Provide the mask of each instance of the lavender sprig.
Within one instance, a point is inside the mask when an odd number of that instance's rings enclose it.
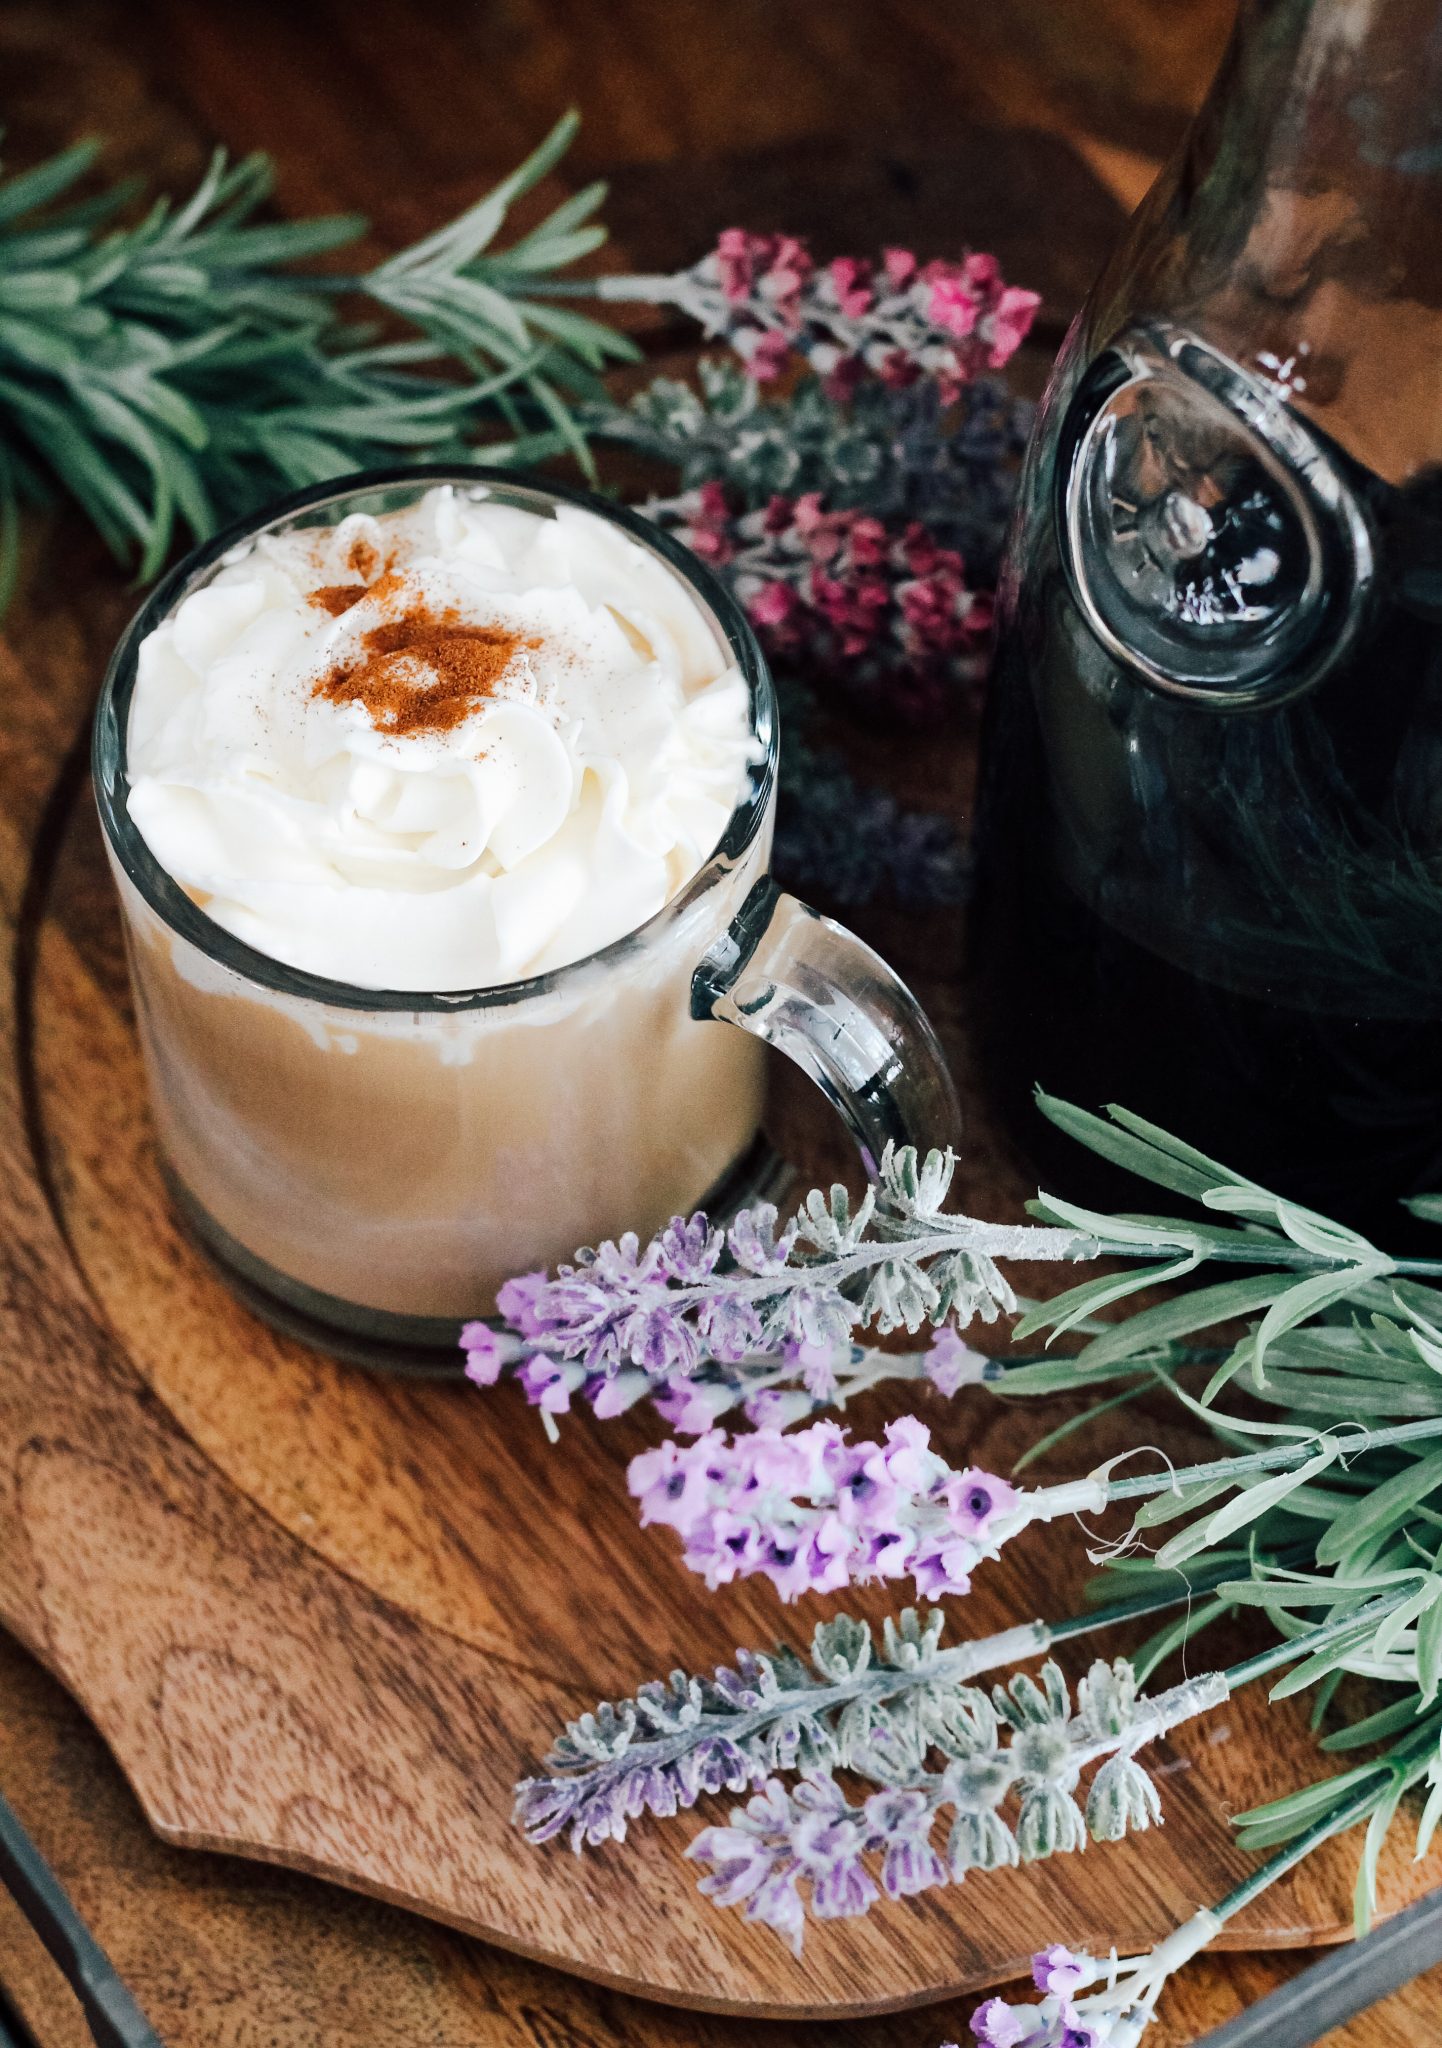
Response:
[[[808,1885],[810,1912],[819,1919],[862,1915],[884,1894],[894,1899],[963,1879],[969,1870],[986,1870],[1082,1849],[1087,1839],[1116,1840],[1161,1820],[1160,1800],[1136,1753],[1175,1726],[1224,1702],[1230,1691],[1223,1673],[1190,1679],[1150,1699],[1139,1696],[1131,1666],[1120,1658],[1110,1665],[1099,1659],[1077,1686],[1076,1707],[1060,1668],[1048,1661],[1037,1681],[1022,1673],[987,1694],[973,1687],[959,1687],[916,1743],[883,1740],[880,1729],[854,1755],[852,1767],[882,1787],[855,1806],[827,1773],[808,1773],[793,1790],[774,1777],[725,1826],[703,1829],[686,1854],[709,1867],[700,1889],[718,1905],[745,1905],[746,1917],[772,1927],[801,1952],[807,1906],[799,1887]],[[944,1856],[932,1842],[937,1822],[948,1811],[952,1816]],[[926,1769],[917,1749],[935,1748],[947,1761],[941,1770]],[[1082,1808],[1076,1797],[1082,1775],[1099,1763]],[[1002,1808],[1015,1801],[1015,1825],[1002,1818]],[[879,1886],[867,1863],[880,1858]]]
[[[855,1770],[877,1748],[922,1759],[931,1746],[930,1729],[947,1726],[955,1689],[981,1675],[1044,1655],[1059,1644],[1185,1604],[1216,1585],[1218,1571],[1054,1624],[1036,1620],[944,1647],[942,1611],[908,1609],[884,1622],[878,1636],[865,1622],[843,1614],[815,1626],[808,1658],[782,1643],[769,1654],[741,1649],[733,1666],[718,1666],[711,1678],[673,1670],[668,1680],[648,1682],[630,1699],[603,1703],[568,1724],[544,1759],[544,1773],[518,1784],[515,1818],[533,1844],[567,1833],[574,1851],[626,1837],[628,1822],[644,1812],[667,1818],[707,1793],[744,1791],[780,1771]]]
[[[778,1212],[768,1203],[740,1212],[728,1230],[712,1228],[704,1214],[675,1220],[643,1249],[634,1233],[582,1252],[552,1280],[538,1273],[508,1284],[499,1305],[520,1336],[559,1361],[580,1362],[586,1375],[613,1379],[632,1371],[653,1382],[691,1376],[707,1356],[728,1363],[759,1355],[784,1356],[788,1345],[838,1353],[858,1325],[887,1334],[903,1326],[913,1333],[925,1322],[994,1320],[1017,1304],[995,1261],[1004,1258],[1071,1260],[1095,1256],[1097,1241],[1075,1228],[995,1225],[941,1212],[956,1165],[953,1154],[932,1151],[920,1165],[914,1149],[887,1147],[877,1180],[853,1212],[847,1189],[813,1190],[796,1216],[778,1232]]]
[[[1042,1995],[1039,2002],[1011,2002],[994,1996],[977,2009],[970,2024],[977,2048],[1134,2048],[1154,2017],[1157,2002],[1169,1978],[1216,1938],[1224,1923],[1223,1912],[1204,1908],[1143,1956],[1100,1961],[1056,1943],[1032,1958],[1033,1985]]]
[[[703,1575],[709,1588],[758,1574],[768,1577],[784,1601],[871,1580],[910,1577],[929,1600],[970,1591],[970,1573],[983,1558],[995,1558],[1002,1540],[1052,1508],[1046,1490],[1021,1496],[1004,1480],[974,1468],[955,1472],[929,1445],[929,1429],[912,1416],[887,1425],[883,1442],[852,1442],[838,1425],[824,1421],[788,1435],[764,1427],[729,1439],[716,1430],[685,1446],[669,1442],[632,1460],[627,1485],[639,1502],[642,1526],[660,1522],[681,1534],[686,1567]]]
[[[674,469],[683,492],[718,482],[757,510],[774,497],[822,493],[830,506],[860,509],[891,527],[920,522],[941,546],[957,550],[989,586],[994,576],[1015,492],[1017,467],[1030,430],[1033,408],[990,375],[970,384],[954,403],[945,404],[934,381],[922,380],[900,389],[877,383],[865,385],[845,401],[828,393],[820,379],[806,378],[783,399],[771,399],[735,359],[704,357],[697,367],[698,388],[674,378],[656,378],[624,408],[585,411],[585,425],[599,439],[622,443]]]
[[[554,1417],[569,1412],[575,1399],[584,1400],[600,1420],[611,1419],[647,1398],[664,1421],[682,1436],[702,1436],[738,1407],[753,1426],[783,1429],[845,1407],[858,1396],[890,1381],[929,1387],[947,1399],[962,1389],[1036,1369],[1037,1360],[1025,1358],[1002,1362],[971,1348],[949,1324],[936,1329],[924,1350],[892,1351],[856,1343],[822,1349],[788,1341],[779,1354],[763,1352],[730,1362],[705,1356],[690,1373],[652,1378],[634,1368],[609,1376],[590,1373],[581,1361],[555,1360],[541,1340],[528,1340],[484,1322],[472,1322],[462,1332],[466,1374],[476,1385],[493,1386],[509,1372],[555,1437]],[[512,1286],[528,1301],[527,1281],[502,1289],[510,1301]]]

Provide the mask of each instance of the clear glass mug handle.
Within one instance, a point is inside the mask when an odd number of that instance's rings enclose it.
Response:
[[[754,885],[728,931],[706,954],[692,978],[692,1015],[736,1024],[782,1051],[814,1081],[844,1120],[873,1179],[888,1141],[925,1150],[958,1144],[961,1120],[956,1088],[933,1028],[911,992],[875,952],[842,926],[820,915],[764,877]]]

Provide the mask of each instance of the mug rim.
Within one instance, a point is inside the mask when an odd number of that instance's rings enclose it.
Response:
[[[107,666],[94,718],[91,753],[92,781],[105,837],[122,870],[163,924],[215,963],[268,990],[342,1009],[378,1012],[453,1013],[508,1006],[556,992],[570,979],[619,966],[677,920],[754,846],[767,817],[776,783],[778,754],[777,701],[769,667],[743,608],[715,574],[682,543],[635,511],[584,489],[553,483],[531,471],[477,463],[383,466],[350,473],[269,501],[264,511],[241,518],[187,552],[156,585],[127,625]],[[661,560],[699,599],[723,637],[747,686],[751,735],[765,748],[715,847],[682,889],[640,925],[576,960],[518,980],[449,991],[370,989],[293,967],[234,936],[199,908],[155,857],[128,813],[128,722],[141,642],[230,550],[296,515],[373,491],[445,485],[482,486],[488,493],[574,506],[611,522]]]

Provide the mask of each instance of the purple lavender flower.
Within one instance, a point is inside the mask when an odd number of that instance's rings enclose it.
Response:
[[[533,1355],[522,1364],[517,1375],[530,1403],[540,1407],[545,1413],[557,1414],[569,1411],[572,1396],[584,1379],[581,1369],[539,1353]]]
[[[744,1411],[749,1422],[757,1429],[784,1430],[813,1411],[816,1404],[811,1394],[793,1388],[767,1387],[748,1395],[744,1403]]]
[[[790,1364],[799,1368],[806,1391],[817,1401],[827,1401],[834,1395],[837,1385],[837,1363],[847,1352],[835,1343],[816,1344],[803,1339],[789,1341],[783,1348],[783,1355]]]
[[[849,1806],[839,1787],[827,1776],[807,1776],[789,1795],[781,1781],[771,1778],[743,1809],[733,1809],[728,1827],[704,1829],[687,1848],[688,1857],[713,1866],[700,1883],[701,1891],[721,1906],[747,1902],[747,1916],[774,1927],[800,1954],[806,1914],[797,1886],[802,1880],[810,1884],[812,1910],[818,1918],[854,1917],[865,1913],[881,1894],[862,1859],[872,1840],[865,1816]]]
[[[944,1396],[951,1398],[964,1386],[981,1383],[987,1362],[985,1355],[968,1347],[953,1325],[947,1323],[935,1332],[923,1367],[927,1376]]]
[[[932,1449],[926,1426],[909,1416],[887,1425],[882,1443],[852,1443],[837,1424],[825,1422],[788,1434],[766,1427],[732,1438],[714,1429],[687,1446],[670,1443],[633,1461],[627,1481],[645,1522],[666,1521],[684,1534],[683,1561],[712,1587],[758,1572],[770,1578],[784,1601],[857,1582],[912,1574],[924,1598],[967,1591],[973,1565],[995,1550],[991,1521],[1017,1498],[1006,1482],[975,1470],[955,1474]],[[684,1501],[684,1529],[676,1519],[676,1501]]]
[[[674,1528],[686,1537],[709,1512],[709,1473],[705,1461],[669,1442],[632,1460],[627,1481],[632,1495],[639,1500],[642,1527],[658,1523]]]
[[[652,1392],[653,1405],[669,1426],[683,1435],[694,1436],[705,1435],[714,1428],[719,1415],[735,1404],[734,1389],[724,1384],[683,1380]],[[598,1403],[595,1411],[599,1416],[602,1412]]]
[[[507,1351],[498,1332],[485,1322],[474,1321],[464,1324],[461,1334],[461,1346],[465,1354],[464,1375],[477,1385],[490,1386],[497,1383],[507,1359]]]
[[[694,1284],[704,1280],[713,1272],[725,1247],[726,1240],[723,1232],[711,1229],[704,1212],[697,1212],[690,1219],[674,1218],[657,1240],[662,1270],[671,1278],[683,1283]]]
[[[796,1229],[793,1223],[777,1237],[775,1229],[778,1212],[773,1204],[763,1203],[739,1212],[728,1232],[728,1246],[738,1266],[745,1272],[759,1276],[778,1274],[786,1267],[796,1240]]]
[[[1045,1950],[1037,1953],[1032,1960],[1033,1981],[1038,1991],[1068,2001],[1076,1991],[1095,1980],[1096,1966],[1089,1956],[1075,1953],[1062,1944],[1053,1944]]]
[[[983,1541],[993,1519],[1014,1509],[1017,1502],[1017,1491],[1006,1481],[972,1468],[968,1468],[946,1480],[940,1492],[948,1508],[951,1527],[975,1541]]]
[[[892,1900],[947,1883],[948,1869],[930,1842],[935,1813],[933,1802],[919,1789],[885,1790],[867,1798],[863,1810],[872,1841],[883,1847],[882,1887]]]
[[[535,1338],[543,1334],[536,1316],[537,1302],[548,1286],[548,1275],[542,1270],[510,1278],[503,1283],[497,1294],[497,1306],[501,1314],[524,1338]]]
[[[583,1391],[597,1418],[603,1420],[612,1419],[624,1413],[651,1390],[653,1383],[644,1372],[622,1370],[611,1376],[597,1375],[585,1380]],[[685,1428],[684,1424],[668,1416],[672,1427]],[[701,1428],[711,1426],[708,1420]]]
[[[1031,2030],[1025,2025],[1017,2009],[1000,1998],[992,1998],[979,2007],[972,2016],[970,2026],[980,2048],[1017,2048],[1027,2040]]]
[[[733,1810],[730,1827],[703,1829],[687,1848],[688,1857],[714,1866],[700,1882],[700,1891],[723,1907],[746,1902],[746,1917],[773,1927],[800,1954],[804,1933],[804,1909],[796,1887],[803,1868],[791,1845],[792,1805],[782,1782],[771,1778],[743,1809]]]
[[[724,1291],[709,1294],[696,1315],[698,1331],[716,1358],[725,1363],[737,1362],[752,1352],[761,1349],[765,1341],[762,1321],[753,1303],[741,1293]]]
[[[1062,2028],[1058,2039],[1057,2048],[1105,2048],[1110,2030],[1105,2033],[1098,2027],[1074,2013],[1063,2014]]]
[[[970,1574],[980,1555],[974,1546],[964,1540],[919,1544],[908,1564],[919,1594],[934,1601],[947,1596],[963,1597],[970,1591]]]

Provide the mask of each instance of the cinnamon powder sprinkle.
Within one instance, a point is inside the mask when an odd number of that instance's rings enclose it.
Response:
[[[360,702],[377,730],[394,737],[447,732],[461,724],[493,691],[520,648],[537,648],[541,642],[500,626],[464,624],[455,608],[437,613],[420,604],[396,619],[384,620],[362,635],[363,654],[336,665],[313,685],[313,694],[336,704]],[[384,578],[366,594],[380,595]]]
[[[321,586],[308,594],[308,603],[334,616],[340,616],[368,593],[364,583]]]
[[[352,542],[347,554],[347,567],[367,585],[374,580],[380,563],[379,551],[373,543],[359,535]]]

